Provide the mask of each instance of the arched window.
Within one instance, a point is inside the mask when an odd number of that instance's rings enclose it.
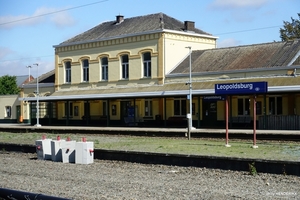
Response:
[[[103,80],[108,80],[108,59],[109,58],[105,57],[101,59],[101,65],[102,77],[101,75],[102,79]]]
[[[82,61],[83,76],[83,82],[88,82],[89,80],[89,61],[86,59]]]
[[[128,79],[129,77],[129,68],[128,55],[124,55],[121,57],[122,71],[122,79]]]
[[[143,55],[143,71],[144,77],[151,77],[151,53],[149,52],[145,53]]]
[[[71,83],[71,63],[72,62],[69,61],[65,62],[65,83]]]

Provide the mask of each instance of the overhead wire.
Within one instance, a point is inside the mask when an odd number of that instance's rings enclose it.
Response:
[[[65,9],[52,12],[42,14],[29,17],[20,19],[18,20],[11,21],[2,23],[0,23],[0,27],[2,25],[11,24],[9,23],[14,23],[27,20],[39,17],[55,14],[60,12],[64,12],[66,11],[75,9],[84,7],[100,3],[102,3],[110,0],[101,0],[103,1],[99,1],[91,3],[78,6],[70,8]]]
[[[71,10],[88,6],[93,5],[105,2],[110,0],[102,0],[100,1],[99,1],[91,3],[78,6],[61,10],[47,13],[34,16],[21,19],[7,22],[1,23],[0,22],[0,26],[3,25],[14,23],[31,19],[44,16],[50,15]],[[21,60],[36,58],[47,57],[54,56],[52,55],[46,55],[44,56],[39,56],[24,58],[12,59],[4,60],[0,60],[0,62],[14,61]]]
[[[10,59],[4,60],[0,60],[0,62],[4,62],[13,61],[25,60],[37,58],[49,57],[53,57],[55,55],[45,55],[43,56],[38,56],[30,57],[22,58]]]
[[[251,29],[236,31],[228,32],[216,34],[214,35],[221,35],[232,34],[244,32],[256,31],[259,30],[268,29],[282,27],[282,24],[281,26],[277,25],[277,26],[264,27],[260,28]]]
[[[31,19],[44,16],[50,15],[71,10],[80,8],[105,2],[110,0],[102,0],[100,1],[99,1],[91,3],[78,6],[65,9],[64,9],[57,11],[47,13],[34,16],[21,19],[7,22],[1,23],[0,22],[0,26],[2,25],[11,24],[9,23],[14,23]],[[213,35],[222,35],[239,33],[253,31],[261,30],[266,29],[282,27],[281,25],[279,26],[280,25],[276,26],[264,27],[259,28],[236,31],[222,33],[216,34]],[[27,58],[14,59],[8,60],[0,60],[0,62],[11,61],[27,59],[35,58],[40,57],[49,57],[53,55],[47,55],[45,56],[39,56]]]

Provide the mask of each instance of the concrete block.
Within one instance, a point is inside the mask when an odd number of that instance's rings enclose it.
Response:
[[[35,142],[37,155],[37,159],[40,160],[51,160],[51,143],[52,139],[43,139],[41,140],[36,140]]]
[[[82,141],[84,142],[76,142],[75,152],[76,150],[75,159],[75,163],[78,164],[89,164],[93,163],[94,157],[94,143],[92,142],[88,142]]]
[[[75,149],[76,145],[76,141],[62,141],[61,144],[62,158],[62,162],[65,163],[75,163],[75,153],[76,153]]]
[[[51,143],[51,157],[52,161],[58,162],[62,162],[62,154],[61,145],[62,141],[66,141],[65,140],[61,140],[59,139],[57,140],[52,140]]]

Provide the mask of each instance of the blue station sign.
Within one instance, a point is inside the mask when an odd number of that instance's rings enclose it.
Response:
[[[228,94],[249,94],[266,93],[268,89],[268,85],[267,82],[241,82],[237,83],[229,83],[219,84],[215,84],[215,94],[221,95]]]

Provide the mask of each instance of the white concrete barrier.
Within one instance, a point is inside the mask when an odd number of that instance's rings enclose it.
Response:
[[[67,141],[62,141],[61,146],[62,158],[62,162],[65,163],[75,163],[75,153],[76,141],[71,141],[68,137]]]
[[[85,138],[84,139],[83,137],[82,142],[78,142],[76,143],[75,152],[76,150],[75,159],[75,163],[78,164],[89,164],[93,163],[94,159],[94,143],[92,142],[87,142]]]
[[[62,162],[62,154],[61,145],[62,141],[66,141],[65,140],[61,140],[59,135],[58,137],[57,135],[57,140],[52,140],[51,143],[51,157],[52,161],[57,162]]]
[[[35,142],[37,155],[37,159],[40,160],[51,160],[51,143],[52,139],[46,139],[46,138],[44,135],[41,140],[36,140]]]

